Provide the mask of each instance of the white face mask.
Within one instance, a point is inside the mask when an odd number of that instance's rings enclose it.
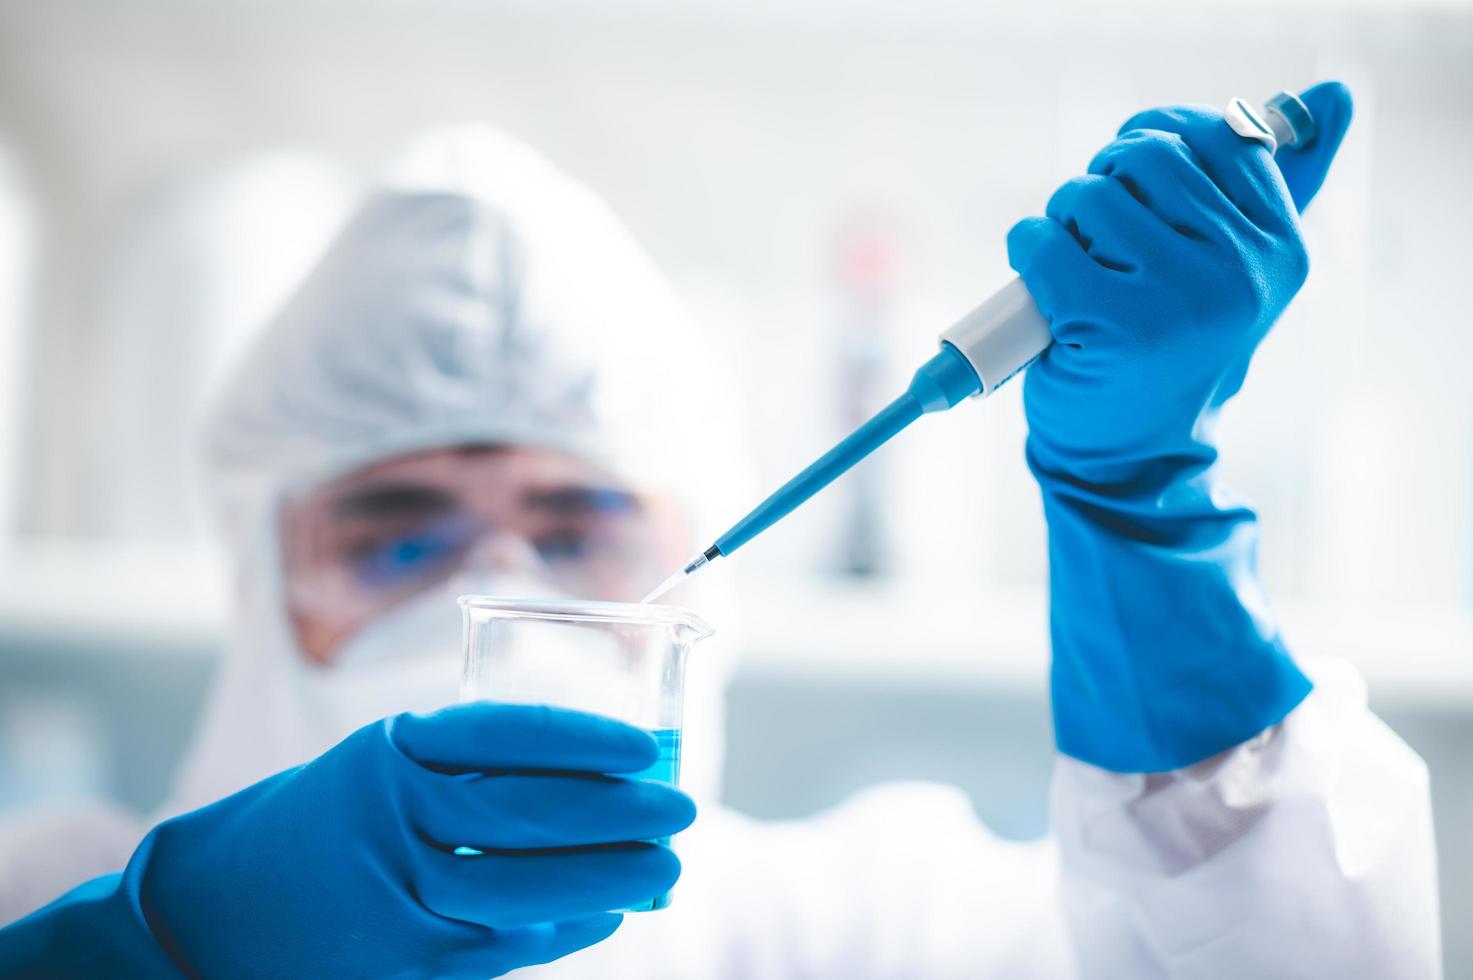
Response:
[[[533,577],[482,574],[468,570],[400,604],[364,626],[341,647],[328,667],[307,666],[300,674],[301,692],[318,728],[334,741],[371,722],[403,711],[430,712],[457,702],[462,662],[462,616],[456,598],[468,594],[562,597],[561,593]]]

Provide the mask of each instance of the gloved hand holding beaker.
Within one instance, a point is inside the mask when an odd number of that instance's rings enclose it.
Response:
[[[549,961],[607,938],[622,920],[612,909],[630,908],[670,889],[681,869],[670,847],[650,842],[681,831],[695,819],[694,803],[668,783],[636,776],[657,762],[657,743],[648,733],[618,721],[555,707],[479,703],[451,707],[429,716],[403,715],[364,727],[311,763],[276,775],[211,805],[159,825],[147,836],[124,872],[80,886],[97,894],[88,911],[70,895],[56,902],[63,916],[41,910],[17,924],[8,949],[52,945],[51,976],[152,975],[168,962],[187,975],[216,977],[401,976],[486,977]]]
[[[1239,742],[1281,719],[1309,690],[1263,610],[1254,575],[1256,528],[1252,511],[1229,500],[1215,481],[1214,421],[1219,408],[1240,388],[1253,352],[1308,275],[1308,261],[1297,214],[1317,192],[1349,123],[1352,103],[1344,86],[1325,82],[1302,95],[1318,126],[1315,140],[1271,154],[1260,142],[1237,135],[1216,109],[1173,107],[1137,113],[1090,163],[1087,175],[1066,182],[1048,203],[1047,217],[1024,219],[1008,235],[1009,256],[1050,325],[1056,343],[1027,373],[1028,461],[1041,486],[1050,532],[1055,724],[1061,751],[1119,772],[1165,770],[1191,764]]]

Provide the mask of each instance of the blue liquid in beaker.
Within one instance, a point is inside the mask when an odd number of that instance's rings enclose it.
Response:
[[[659,750],[658,758],[649,768],[633,775],[639,778],[653,779],[674,785],[678,784],[680,761],[681,731],[677,729],[662,729],[651,731]],[[636,912],[651,911],[666,908],[670,903],[670,894],[666,892],[648,903],[632,907],[626,911]],[[669,846],[670,837],[656,838],[653,843]]]
[[[640,778],[653,779],[669,783],[673,785],[678,784],[680,759],[681,733],[680,729],[662,729],[649,732],[657,743],[659,755],[655,763],[645,770],[634,775]]]

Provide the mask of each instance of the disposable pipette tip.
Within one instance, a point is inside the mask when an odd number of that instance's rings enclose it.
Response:
[[[641,600],[641,604],[647,604],[652,602],[673,589],[692,573],[709,563],[714,558],[720,556],[720,551],[714,546],[695,556],[678,571],[669,576]]]
[[[642,599],[640,604],[649,604],[671,590],[683,580],[688,574],[685,570],[681,569],[668,577]]]

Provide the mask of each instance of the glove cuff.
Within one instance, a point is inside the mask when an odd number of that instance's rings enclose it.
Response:
[[[1256,576],[1257,523],[1250,508],[1218,505],[1210,471],[1152,494],[1102,493],[1084,485],[1044,483],[1044,507],[1049,526],[1053,713],[1058,748],[1071,757],[1116,772],[1160,772],[1195,764],[1248,739],[1283,719],[1312,688],[1290,657],[1267,610]]]
[[[1262,649],[1245,651],[1191,677],[1173,677],[1167,672],[1143,671],[1131,684],[1106,689],[1092,685],[1090,671],[1078,671],[1078,663],[1054,659],[1051,697],[1057,748],[1061,753],[1108,771],[1123,773],[1167,772],[1194,765],[1244,742],[1283,720],[1311,692],[1312,684],[1281,646],[1272,644]]]
[[[103,977],[186,977],[155,940],[142,912],[135,878],[125,873],[113,873],[86,882],[39,910],[0,931],[0,974],[8,978],[47,978],[51,980]]]

